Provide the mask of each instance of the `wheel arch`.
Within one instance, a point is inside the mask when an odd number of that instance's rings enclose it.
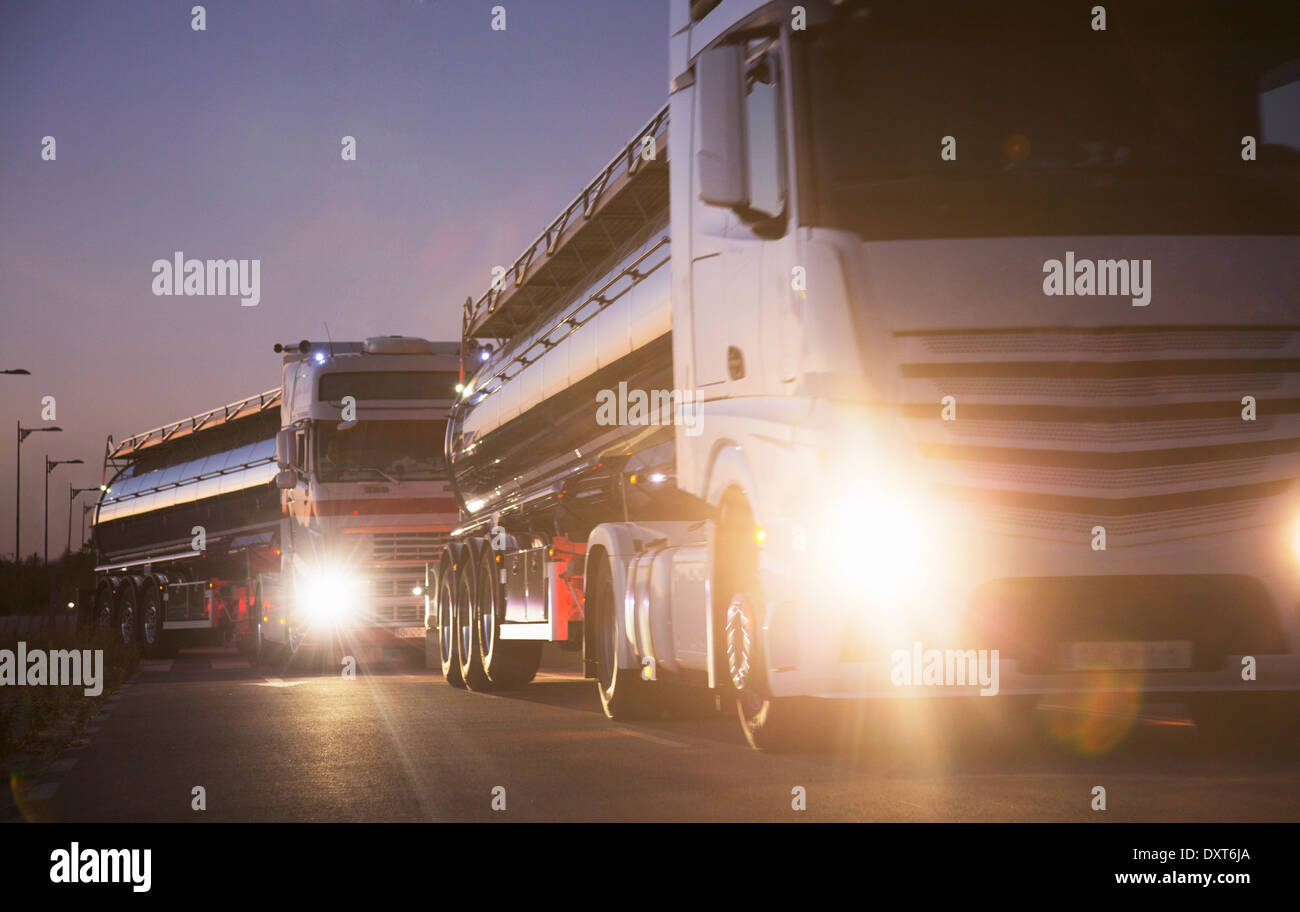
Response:
[[[596,526],[588,536],[584,572],[584,618],[583,631],[584,657],[595,654],[596,643],[592,639],[596,625],[587,622],[586,606],[594,604],[591,584],[593,577],[592,571],[601,559],[609,569],[615,600],[616,667],[623,670],[638,668],[641,661],[635,651],[627,605],[628,563],[637,554],[635,532],[627,524],[607,523]]]

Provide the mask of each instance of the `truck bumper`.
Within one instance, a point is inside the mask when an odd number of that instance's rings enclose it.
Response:
[[[1035,695],[1139,694],[1147,700],[1163,698],[1173,700],[1196,693],[1254,693],[1300,691],[1300,656],[1290,654],[1254,655],[1256,678],[1251,681],[1242,680],[1242,656],[1227,656],[1221,669],[1201,671],[1089,671],[1049,674],[1027,673],[1016,659],[999,660],[996,678],[989,683],[997,686],[935,684],[898,685],[893,682],[894,662],[839,663],[821,684],[795,690],[801,695],[833,699],[888,699],[978,697],[990,698]],[[782,673],[774,673],[774,690],[788,690],[777,686]]]
[[[1286,547],[1283,522],[1256,528],[1094,552],[1082,545],[980,534],[960,543],[936,562],[937,572],[920,587],[918,600],[902,610],[881,610],[847,595],[841,578],[831,586],[788,589],[790,600],[772,606],[775,636],[768,675],[773,695],[839,698],[894,698],[993,695],[1139,693],[1145,696],[1300,691],[1300,566]],[[903,664],[914,670],[925,662],[903,662],[903,653],[934,651],[997,653],[997,688],[960,683],[926,684],[897,671]],[[1186,650],[1179,662],[1107,662],[1112,652],[1123,655],[1126,645]],[[1081,649],[1093,656],[1087,663],[1076,661]]]

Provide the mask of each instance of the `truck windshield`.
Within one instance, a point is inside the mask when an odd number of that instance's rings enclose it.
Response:
[[[1092,5],[1035,2],[935,4],[908,0],[904,2],[844,3],[836,19],[821,28],[794,33],[796,96],[812,206],[804,222],[851,230],[869,239],[1075,234],[1300,234],[1300,4],[1211,0],[1195,3],[1107,2],[1101,31]]]
[[[445,421],[424,420],[362,421],[342,431],[336,424],[321,422],[316,425],[316,465],[318,477],[324,482],[429,480],[443,477],[443,441]]]

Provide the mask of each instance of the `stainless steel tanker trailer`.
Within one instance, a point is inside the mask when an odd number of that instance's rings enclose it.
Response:
[[[280,427],[280,387],[203,413],[106,445],[104,483],[95,513],[93,540],[100,557],[93,605],[96,625],[115,630],[124,642],[139,642],[148,656],[166,655],[182,644],[239,640],[244,645],[256,639],[258,580],[279,575],[280,492],[276,489],[276,435]]]
[[[526,275],[517,263],[503,284],[465,305],[462,350],[471,369],[449,420],[446,445],[453,487],[461,505],[463,522],[430,577],[430,630],[444,675],[451,684],[479,689],[514,686],[533,678],[544,642],[578,650],[584,646],[584,557],[591,529],[612,516],[629,519],[674,515],[684,504],[669,482],[673,465],[672,403],[659,401],[663,415],[619,415],[617,401],[598,414],[597,397],[667,390],[672,386],[669,284],[668,187],[665,110],[641,131],[626,153],[613,160],[531,249],[538,260]],[[595,674],[594,652],[586,650],[586,665]],[[643,156],[646,143],[657,144],[654,158]]]

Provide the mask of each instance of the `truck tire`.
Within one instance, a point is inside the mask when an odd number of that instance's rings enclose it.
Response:
[[[163,629],[163,604],[157,583],[147,579],[139,594],[140,628],[140,641],[144,655],[150,658],[162,658],[170,655],[169,640]]]
[[[475,589],[474,618],[480,662],[487,677],[494,689],[510,689],[527,685],[534,678],[540,661],[542,642],[525,640],[503,640],[500,635],[505,613],[505,588],[500,581],[500,567],[495,560],[496,554],[489,546],[481,548],[478,565],[478,582]]]
[[[115,614],[114,593],[112,583],[105,579],[97,586],[94,602],[94,628],[96,634],[104,634],[114,629]]]
[[[128,579],[121,582],[117,595],[116,618],[116,630],[121,643],[126,646],[138,642],[139,636],[139,626],[138,593],[133,580]]]
[[[597,657],[597,682],[602,708],[608,718],[621,721],[658,719],[662,712],[662,706],[652,685],[641,680],[639,669],[620,669],[617,665],[617,628],[615,617],[617,602],[607,558],[603,557],[587,567],[590,577],[587,599],[592,609],[589,615],[595,625],[594,634]]]
[[[766,663],[759,635],[758,598],[751,592],[745,591],[734,594],[728,605],[723,622],[729,681],[735,696],[738,717],[747,741],[754,749],[769,752],[791,752],[807,747],[814,728],[811,717],[815,708],[813,701],[802,701],[772,697],[767,686],[765,669]]]
[[[450,548],[443,552],[442,565],[438,577],[435,604],[435,623],[439,655],[439,667],[446,683],[455,688],[464,688],[465,684],[460,672],[460,664],[457,652],[458,634],[455,615],[455,591],[452,567],[455,561]]]
[[[720,561],[715,591],[715,612],[718,640],[724,649],[723,668],[728,686],[735,700],[738,718],[747,741],[754,749],[770,752],[790,752],[806,747],[816,721],[811,718],[814,702],[776,698],[771,695],[767,680],[765,646],[762,635],[762,599],[759,587],[757,551],[753,532],[755,521],[749,504],[738,496],[723,500],[718,545],[724,559]]]
[[[282,648],[283,652],[283,658],[286,665],[292,662],[299,652],[303,643],[303,638],[301,633],[294,625],[290,624],[286,627],[284,644]]]
[[[461,678],[468,689],[481,692],[492,690],[493,686],[482,664],[480,629],[475,609],[477,598],[478,581],[476,571],[482,555],[479,541],[471,540],[459,549],[458,558],[453,566],[454,606],[458,634],[457,653]]]
[[[250,663],[255,667],[260,667],[266,665],[268,650],[263,635],[260,617],[253,625],[248,646]]]

